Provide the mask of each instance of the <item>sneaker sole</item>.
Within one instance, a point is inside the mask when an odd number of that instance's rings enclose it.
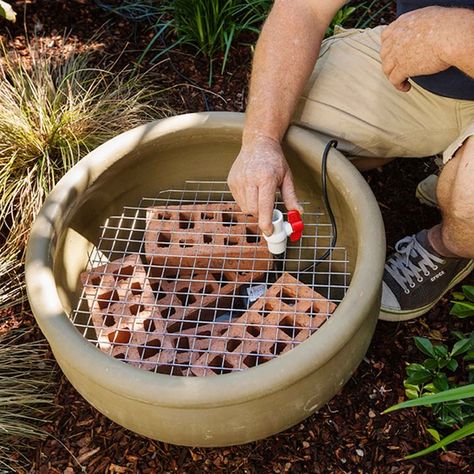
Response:
[[[437,208],[439,208],[438,202],[433,200],[429,195],[424,193],[419,187],[418,188],[417,186],[415,195],[419,202],[430,207]]]
[[[380,310],[379,319],[385,321],[397,322],[411,320],[419,317],[426,313],[437,304],[446,293],[470,274],[474,269],[474,260],[472,260],[470,264],[450,282],[446,291],[438,299],[423,307],[408,311],[398,311]]]

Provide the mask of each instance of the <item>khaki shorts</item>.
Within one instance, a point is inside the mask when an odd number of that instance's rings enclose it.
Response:
[[[300,100],[292,122],[315,130],[327,136],[338,140],[338,148],[349,157],[423,157],[443,153],[444,162],[449,160],[467,137],[474,135],[474,101],[452,99],[432,94],[411,81],[412,86],[409,92],[401,92],[394,88],[382,71],[380,55],[380,36],[383,26],[372,29],[345,31],[325,40],[321,47],[320,57]]]

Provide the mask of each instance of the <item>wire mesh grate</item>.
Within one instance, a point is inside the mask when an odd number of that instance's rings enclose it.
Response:
[[[83,290],[76,309],[71,316],[73,323],[86,339],[111,356],[143,369],[176,376],[195,376],[218,375],[257,366],[287,352],[310,337],[330,316],[347,291],[349,278],[347,251],[342,247],[332,248],[328,258],[320,260],[330,245],[333,231],[321,212],[309,212],[310,202],[303,203],[305,228],[302,238],[289,246],[285,254],[275,257],[270,254],[259,232],[256,218],[241,212],[234,202],[225,182],[187,181],[183,189],[171,189],[160,192],[156,198],[143,198],[137,207],[125,207],[120,215],[109,217],[103,226],[99,242],[89,256],[87,270],[82,273]],[[277,201],[277,207],[282,209],[282,203]]]

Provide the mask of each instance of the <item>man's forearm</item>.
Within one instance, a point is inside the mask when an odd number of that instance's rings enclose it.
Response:
[[[474,10],[462,8],[449,8],[448,15],[453,19],[449,22],[450,28],[448,36],[445,40],[443,51],[444,58],[447,63],[458,68],[466,74],[474,78]]]
[[[340,0],[276,0],[268,19],[263,28],[255,52],[244,136],[244,144],[260,136],[280,141],[286,130],[299,97],[313,69],[325,31],[335,13],[344,2]]]

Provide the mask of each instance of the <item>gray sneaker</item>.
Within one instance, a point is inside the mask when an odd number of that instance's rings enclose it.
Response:
[[[395,251],[386,262],[383,280],[382,301],[379,319],[390,321],[404,321],[418,317],[429,311],[441,298],[445,293],[471,273],[474,268],[474,260],[458,258],[448,258],[440,256],[429,244],[426,230],[422,230],[418,234],[401,239],[395,246]]]
[[[420,203],[424,204],[431,207],[439,208],[436,194],[436,190],[438,182],[438,176],[431,174],[420,182],[417,186],[416,191],[416,196]]]

